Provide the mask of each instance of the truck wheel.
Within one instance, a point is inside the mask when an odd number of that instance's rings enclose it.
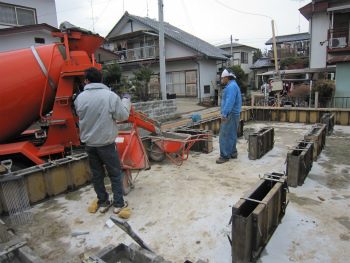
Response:
[[[165,152],[164,154],[163,152],[156,144],[152,144],[150,148],[149,155],[150,153],[150,158],[154,161],[160,162],[164,160],[165,156]]]
[[[130,170],[126,171],[127,170],[122,170],[121,178],[123,183],[123,185],[122,192],[124,196],[127,196],[131,191],[133,187],[132,179],[132,175]],[[128,177],[128,171],[129,172],[129,175]]]

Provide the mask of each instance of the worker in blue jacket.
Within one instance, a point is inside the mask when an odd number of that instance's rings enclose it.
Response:
[[[216,161],[217,164],[221,164],[227,162],[230,158],[236,159],[238,156],[236,145],[237,141],[237,133],[239,125],[240,119],[240,112],[242,104],[242,100],[241,93],[240,89],[235,79],[236,77],[234,73],[229,71],[225,68],[221,76],[223,84],[226,85],[223,91],[221,107],[221,123],[219,135],[220,157]]]

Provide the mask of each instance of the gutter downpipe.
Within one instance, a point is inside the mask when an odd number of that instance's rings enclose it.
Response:
[[[200,66],[199,62],[196,61],[196,59],[191,60],[198,65],[197,69],[198,73],[198,85],[199,99],[199,103],[201,103],[201,96],[200,81]]]

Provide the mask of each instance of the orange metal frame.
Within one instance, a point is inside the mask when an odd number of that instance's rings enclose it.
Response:
[[[52,154],[61,154],[64,158],[65,148],[80,145],[79,135],[77,125],[78,117],[73,115],[72,109],[74,84],[74,78],[78,77],[82,78],[86,69],[90,67],[95,67],[101,70],[101,65],[96,63],[94,58],[93,53],[103,43],[104,39],[98,36],[84,35],[80,32],[69,32],[63,33],[53,32],[51,35],[62,38],[64,43],[54,45],[52,52],[45,82],[45,86],[40,109],[40,117],[50,121],[46,142],[41,146],[37,147],[29,142],[23,142],[2,144],[0,148],[0,155],[5,156],[10,154],[21,153],[31,160],[36,164],[41,164],[45,163],[45,159],[51,159]],[[50,118],[45,118],[42,114],[45,95],[49,80],[54,50],[59,45],[64,45],[66,50],[66,58],[63,62],[57,88],[51,116]]]

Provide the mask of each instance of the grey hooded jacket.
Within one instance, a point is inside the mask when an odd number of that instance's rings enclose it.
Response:
[[[78,95],[74,103],[75,105],[76,111],[79,117],[80,137],[81,141],[88,146],[98,147],[107,145],[113,143],[118,136],[117,121],[123,121],[129,118],[131,103],[129,99],[125,99],[121,100],[118,95],[111,91],[110,91],[108,87],[101,83],[90,83],[85,86],[83,92]]]

